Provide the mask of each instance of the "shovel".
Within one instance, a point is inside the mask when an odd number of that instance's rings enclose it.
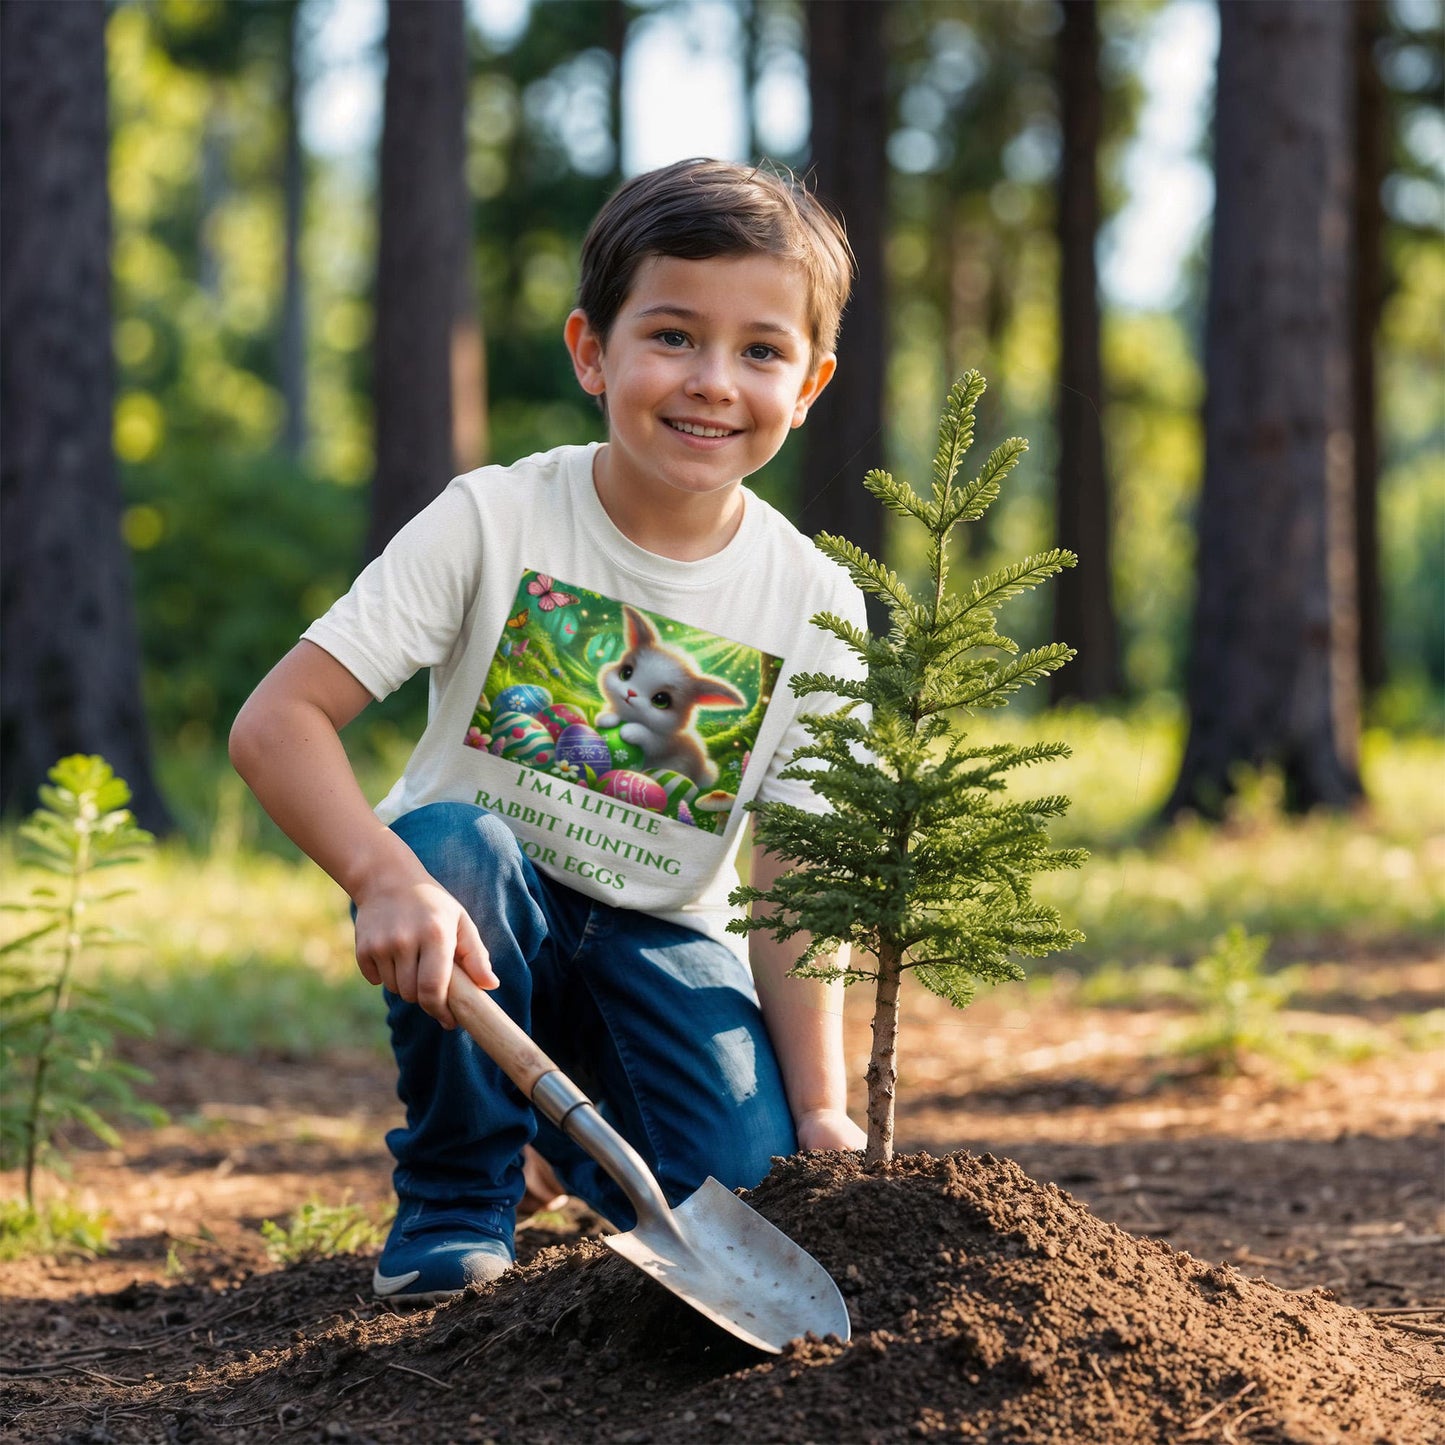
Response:
[[[719,1326],[762,1351],[780,1353],[789,1340],[810,1333],[850,1338],[848,1311],[834,1282],[817,1261],[711,1176],[674,1210],[670,1208],[653,1174],[633,1148],[600,1115],[589,1100],[512,1019],[459,968],[453,970],[449,996],[451,1011],[467,1032],[542,1113],[596,1160],[623,1190],[635,1209],[638,1221],[631,1231],[605,1237],[604,1243]]]

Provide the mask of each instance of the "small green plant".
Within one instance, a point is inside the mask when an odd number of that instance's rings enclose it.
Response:
[[[892,1158],[899,993],[902,972],[910,969],[927,988],[960,1007],[969,1003],[977,982],[1022,978],[1015,955],[1040,955],[1070,946],[1083,935],[1062,926],[1057,911],[1031,896],[1033,874],[1081,865],[1083,850],[1051,850],[1045,828],[1069,806],[1060,794],[1023,801],[1004,796],[1012,769],[1067,756],[1063,743],[971,745],[956,718],[1006,703],[1013,693],[1064,665],[1073,651],[1059,643],[1024,652],[995,628],[995,608],[1076,562],[1066,550],[1049,550],[979,579],[958,597],[947,590],[949,542],[956,524],[981,517],[1028,446],[1020,437],[1002,442],[970,483],[957,485],[958,470],[973,440],[975,407],[985,388],[984,377],[971,370],[952,388],[941,419],[931,501],[883,471],[869,472],[864,484],[891,512],[922,525],[928,536],[929,593],[917,601],[899,576],[843,538],[822,534],[815,544],[888,608],[892,622],[886,636],[875,636],[835,616],[821,613],[811,621],[835,635],[861,663],[863,678],[802,674],[792,681],[796,694],[832,694],[847,700],[840,710],[803,718],[811,738],[782,775],[808,779],[832,808],[822,816],[776,802],[755,806],[755,839],[770,851],[801,863],[765,892],[747,886],[733,892],[732,902],[755,905],[752,915],[728,925],[738,932],[764,927],[781,939],[811,933],[795,974],[876,982],[868,1093],[868,1163]],[[845,963],[823,960],[844,943],[856,950]]]
[[[326,1205],[317,1201],[308,1201],[292,1216],[284,1227],[269,1219],[262,1221],[260,1232],[266,1242],[268,1255],[277,1263],[288,1265],[357,1253],[379,1247],[384,1240],[390,1216],[376,1223],[362,1206],[345,1201],[338,1205]]]
[[[1283,1009],[1300,985],[1303,969],[1297,966],[1270,973],[1264,966],[1270,943],[1268,935],[1252,935],[1237,923],[1214,941],[1210,949],[1180,976],[1178,996],[1198,1013],[1198,1021],[1176,1041],[1175,1051],[1199,1058],[1210,1071],[1229,1077],[1243,1072],[1251,1056],[1265,1055],[1280,1056],[1288,1037],[1281,1018]]]
[[[119,1142],[111,1118],[131,1117],[157,1124],[164,1113],[138,1098],[131,1087],[149,1076],[113,1056],[114,1033],[149,1034],[148,1021],[113,1004],[101,990],[77,980],[77,967],[86,952],[122,941],[116,930],[96,916],[131,890],[94,891],[95,873],[138,860],[152,844],[151,836],[138,826],[128,808],[130,789],[101,757],[76,755],[61,760],[50,771],[51,786],[40,788],[41,805],[19,829],[22,863],[60,878],[60,886],[35,885],[26,902],[3,904],[5,911],[24,913],[43,921],[0,946],[0,1166],[23,1168],[25,1207],[35,1214],[35,1174],[42,1162],[59,1162],[58,1133],[78,1125],[108,1144]]]
[[[93,1257],[109,1250],[109,1216],[103,1211],[88,1211],[67,1200],[58,1199],[35,1205],[19,1200],[0,1200],[0,1260],[7,1261],[38,1254],[57,1254]]]

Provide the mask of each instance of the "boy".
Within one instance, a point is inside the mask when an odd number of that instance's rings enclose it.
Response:
[[[429,1302],[498,1276],[512,1263],[514,1220],[531,1143],[567,1189],[622,1229],[634,1223],[631,1206],[601,1169],[533,1110],[452,1018],[446,998],[451,969],[461,967],[539,1041],[641,1153],[675,1204],[712,1173],[730,1188],[756,1185],[774,1156],[808,1148],[861,1148],[865,1136],[847,1115],[837,990],[786,976],[799,948],[753,934],[751,976],[725,926],[746,802],[761,795],[818,808],[809,785],[777,776],[803,737],[789,680],[799,672],[846,669],[841,647],[808,620],[824,609],[864,625],[862,598],[849,580],[741,482],[773,456],[828,383],[852,264],[840,225],[793,181],[718,161],[687,161],[631,180],[603,208],[584,243],[578,301],[564,332],[579,384],[603,406],[609,439],[463,475],[409,525],[256,689],[232,729],[231,757],[270,815],[353,899],[360,972],[384,988],[406,1124],[388,1133],[399,1209],[372,1283],[379,1298]],[[374,814],[359,792],[337,733],[423,666],[430,669],[429,722],[400,780]],[[765,854],[752,867],[764,881],[787,863]]]

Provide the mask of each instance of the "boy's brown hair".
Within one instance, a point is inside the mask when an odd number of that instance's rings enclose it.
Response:
[[[695,260],[762,253],[799,264],[808,280],[807,312],[814,361],[835,348],[842,313],[852,285],[853,258],[842,223],[795,176],[712,159],[689,159],[637,176],[622,185],[597,215],[583,243],[577,303],[594,332],[605,342],[643,261],[656,255]]]

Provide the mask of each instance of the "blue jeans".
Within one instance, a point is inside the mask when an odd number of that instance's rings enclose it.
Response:
[[[484,809],[463,803],[437,803],[405,815],[392,826],[437,881],[460,902],[474,920],[501,983],[491,996],[596,1103],[601,1113],[640,1152],[673,1205],[690,1195],[710,1173],[730,1188],[755,1186],[767,1173],[772,1156],[795,1152],[796,1138],[776,1061],[746,966],[724,945],[693,930],[588,898],[538,873],[504,823]],[[445,1030],[423,1010],[387,991],[388,1017],[407,1122],[387,1135],[398,1196],[515,1207],[524,1192],[520,1152],[533,1138],[567,1190],[623,1230],[636,1222],[631,1204],[602,1168],[533,1109],[514,1085],[462,1029]]]

